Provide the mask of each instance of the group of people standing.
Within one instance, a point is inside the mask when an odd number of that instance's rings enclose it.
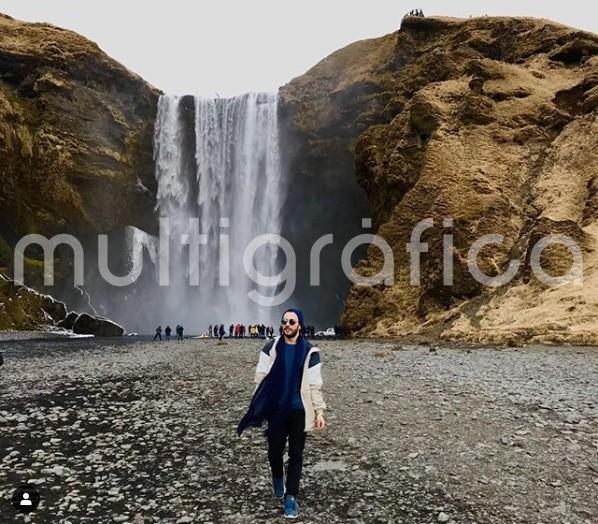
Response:
[[[424,17],[424,14],[422,10],[420,9],[413,9],[415,10],[411,10],[407,15],[404,16],[409,17]]]
[[[243,338],[247,337],[252,338],[273,338],[275,333],[274,327],[260,324],[246,326],[243,324],[238,323],[229,325],[228,330],[228,338]],[[220,340],[225,337],[226,333],[225,326],[222,324],[215,324],[208,327],[208,336],[211,338],[219,338]],[[315,334],[315,326],[305,326],[305,331],[304,336],[313,338]],[[278,335],[283,336],[283,330],[281,325]]]
[[[263,324],[259,324],[246,326],[242,324],[238,323],[229,325],[228,330],[228,338],[243,338],[247,336],[251,338],[259,338],[274,337],[274,328],[271,326],[267,326]],[[224,324],[215,324],[214,326],[210,325],[208,329],[208,336],[211,338],[217,338],[221,339],[225,336],[226,332]]]
[[[155,335],[153,341],[158,340],[162,341],[162,332],[164,332],[165,340],[170,342],[171,338],[172,330],[168,324],[163,331],[160,324],[155,331]],[[175,329],[177,340],[184,340],[184,328],[181,324],[177,324]]]
[[[228,338],[273,338],[275,333],[274,327],[261,324],[250,325],[248,326],[238,323],[229,325],[228,330]],[[224,324],[215,324],[209,326],[207,334],[209,338],[217,338],[221,341],[227,334]],[[171,340],[172,333],[172,329],[168,324],[164,330],[160,324],[156,329],[153,341],[159,340],[163,341],[163,334],[166,341]],[[184,340],[184,326],[177,324],[175,330],[177,340]],[[305,326],[304,337],[309,337],[313,338],[315,334],[315,326]],[[283,336],[283,329],[281,325],[278,335]]]

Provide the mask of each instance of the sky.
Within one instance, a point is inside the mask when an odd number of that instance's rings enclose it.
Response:
[[[305,0],[292,2],[287,0],[226,0],[212,1],[190,0],[103,0],[99,2],[68,0],[0,0],[0,11],[20,20],[46,22],[75,31],[94,41],[108,54],[155,86],[169,94],[189,94],[231,96],[252,91],[275,91],[293,78],[300,75],[332,52],[354,41],[383,35],[397,30],[403,15],[414,8],[422,8],[425,14],[464,17],[483,15],[510,16],[530,16],[550,19],[572,26],[598,33],[598,9],[589,2],[573,1],[564,2],[531,0],[473,1],[454,0],[450,1],[330,0]]]

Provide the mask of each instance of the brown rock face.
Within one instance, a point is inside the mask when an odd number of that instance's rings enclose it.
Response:
[[[134,225],[149,230],[154,230],[153,209],[155,188],[152,154],[152,137],[158,91],[103,53],[95,44],[72,32],[44,24],[22,23],[0,14],[0,177],[0,233],[10,245],[23,234],[35,232],[50,235],[58,232],[81,233],[107,232],[126,225]]]
[[[461,20],[437,18],[407,18],[398,33],[375,40],[358,43],[336,53],[282,90],[284,105],[303,134],[302,165],[327,158],[344,167],[353,151],[356,180],[367,193],[376,232],[390,244],[394,257],[394,282],[393,286],[351,287],[340,323],[347,331],[360,336],[415,336],[483,342],[542,341],[598,342],[598,278],[595,248],[597,231],[598,71],[598,37],[544,20],[499,18]],[[554,288],[543,283],[531,272],[530,259],[535,242],[550,234],[567,235],[580,247],[583,258],[584,285],[570,283]],[[502,275],[512,259],[521,265],[514,279],[507,285],[492,288],[473,279],[467,263],[469,249],[477,239],[486,234],[502,234],[502,243],[484,246],[476,257],[481,271],[490,276]],[[429,217],[435,224],[421,235],[428,244],[428,252],[421,255],[421,286],[410,285],[410,256],[406,249],[414,226]],[[547,246],[540,258],[542,269],[550,276],[564,275],[572,266],[571,252],[561,245]],[[373,275],[383,266],[382,252],[372,245],[355,269],[362,275]],[[453,285],[443,285],[443,235],[452,234]]]

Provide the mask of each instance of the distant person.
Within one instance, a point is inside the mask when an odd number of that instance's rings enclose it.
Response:
[[[165,335],[165,337],[166,341],[170,341],[171,334],[172,330],[168,324],[164,331]]]
[[[162,328],[160,324],[156,329],[155,331],[155,335],[153,339],[154,342],[157,339],[162,340]]]
[[[212,325],[210,325],[208,331],[208,335],[211,339],[212,337]]]
[[[284,335],[267,342],[260,352],[255,377],[256,387],[248,410],[241,420],[237,428],[239,436],[248,427],[260,427],[265,419],[269,423],[265,433],[268,444],[268,455],[272,476],[272,488],[275,498],[283,500],[285,518],[298,518],[297,498],[303,463],[303,454],[307,432],[315,430],[322,431],[326,426],[324,411],[326,407],[321,391],[322,383],[320,354],[318,349],[310,344],[304,336],[305,328],[302,310],[291,308],[284,312],[281,321]],[[283,456],[287,440],[289,445],[286,490],[284,481]]]
[[[183,341],[184,339],[184,329],[183,325],[179,325],[177,331],[177,338],[178,340]]]
[[[229,327],[229,338],[232,338],[233,336],[234,326],[232,323]]]
[[[219,340],[221,341],[225,334],[224,324],[221,324],[219,330]]]

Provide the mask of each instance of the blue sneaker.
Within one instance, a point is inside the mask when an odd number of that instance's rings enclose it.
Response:
[[[284,517],[288,519],[294,519],[298,518],[298,508],[295,496],[287,494],[284,499]]]
[[[283,477],[279,477],[281,478],[273,478],[272,481],[272,486],[273,494],[276,499],[282,500],[284,496],[284,481]]]

